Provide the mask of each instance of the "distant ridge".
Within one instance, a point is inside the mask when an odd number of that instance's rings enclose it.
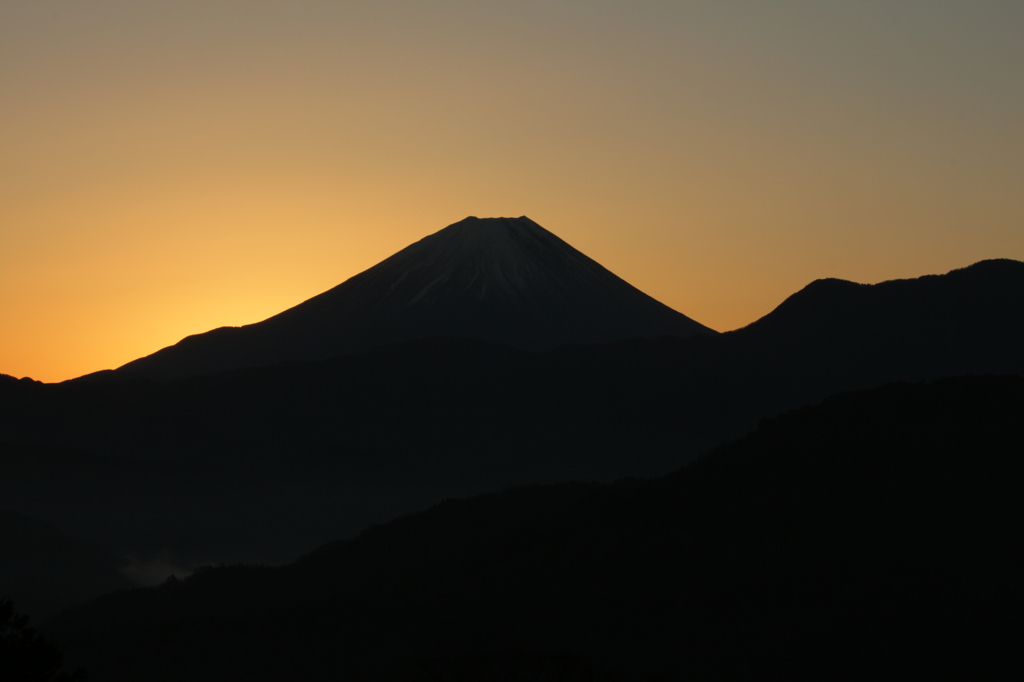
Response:
[[[744,362],[765,381],[782,381],[788,386],[818,386],[808,399],[822,398],[834,391],[867,387],[894,380],[916,381],[955,375],[991,373],[1022,373],[1024,363],[1024,262],[1007,259],[986,260],[943,274],[865,284],[830,278],[814,281],[782,302],[776,309],[750,325],[717,337],[728,349],[723,356],[731,363]]]
[[[1019,320],[1009,312],[1024,303],[1024,262],[1008,259],[989,259],[939,275],[934,274],[917,278],[890,280],[871,285],[833,278],[815,280],[785,300],[772,312],[739,331],[763,337],[802,339],[827,333],[865,334],[873,329],[881,333],[890,333],[897,328],[915,329],[922,334],[939,328],[966,331],[965,326],[985,325],[991,327],[994,321],[1019,328]]]
[[[525,216],[517,218],[467,218],[415,243],[330,290],[262,322],[241,327],[225,327],[185,338],[179,343],[120,367],[116,374],[146,377],[162,381],[287,361],[322,359],[393,343],[433,337],[455,337],[497,342],[528,350],[543,350],[569,343],[603,343],[635,338],[680,337],[717,333],[649,297]]]

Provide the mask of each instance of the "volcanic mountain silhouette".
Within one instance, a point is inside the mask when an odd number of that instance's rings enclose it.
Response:
[[[162,381],[287,361],[317,360],[348,353],[357,353],[380,345],[433,337],[454,337],[498,342],[529,350],[543,350],[569,343],[605,343],[632,338],[681,337],[717,333],[649,297],[525,216],[518,218],[467,218],[415,243],[330,290],[262,322],[240,327],[224,327],[194,336],[117,369],[118,374],[148,377]]]

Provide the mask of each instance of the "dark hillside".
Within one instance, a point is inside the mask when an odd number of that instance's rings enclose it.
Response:
[[[0,598],[12,599],[21,612],[28,613],[35,619],[43,618],[70,604],[81,603],[106,592],[129,587],[130,583],[121,572],[128,562],[98,546],[68,536],[49,524],[15,512],[0,510]]]
[[[168,679],[428,679],[490,679],[450,672],[473,669],[478,661],[569,660],[630,676],[670,679],[758,678],[814,675],[821,679],[935,675],[982,678],[1023,671],[1018,649],[1024,630],[1024,553],[1018,540],[1024,532],[1024,381],[1015,377],[976,377],[918,385],[896,385],[846,395],[764,422],[756,432],[669,476],[604,486],[573,484],[514,489],[495,495],[443,502],[429,510],[367,531],[354,540],[327,545],[286,568],[212,568],[163,587],[112,595],[52,622],[49,632],[76,664],[85,664],[96,680]]]
[[[784,404],[796,406],[811,396],[816,400],[841,390],[868,387],[895,380],[918,381],[946,376],[982,373],[1021,373],[1024,368],[1024,263],[1006,259],[985,261],[945,274],[866,285],[835,279],[817,280],[784,301],[778,308],[748,327],[723,335],[728,357],[739,359],[739,366],[751,370],[764,381],[777,384]]]

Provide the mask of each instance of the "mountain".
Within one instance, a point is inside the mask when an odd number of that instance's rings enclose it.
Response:
[[[97,680],[332,679],[373,680],[614,679],[867,679],[879,677],[1014,678],[1024,672],[1018,646],[1024,633],[1024,550],[1018,540],[1024,532],[1024,381],[1019,377],[969,377],[924,384],[899,384],[834,397],[818,405],[764,421],[756,431],[665,477],[603,485],[581,483],[519,488],[464,500],[452,500],[321,548],[282,568],[212,567],[159,587],[110,595],[51,621],[45,633]],[[510,674],[525,663],[534,668],[533,676]]]
[[[823,342],[833,346],[844,341],[850,345],[898,347],[909,343],[922,347],[926,339],[941,341],[941,348],[960,347],[971,337],[980,338],[979,331],[994,338],[1020,333],[1022,320],[1012,312],[1024,307],[1024,263],[1007,258],[982,261],[945,274],[889,281],[871,285],[836,279],[817,280],[787,299],[769,314],[739,331],[738,335],[757,339],[759,345],[798,345],[804,351]]]
[[[315,360],[363,351],[386,344],[433,337],[466,338],[497,342],[529,350],[543,350],[569,343],[601,343],[633,338],[684,337],[715,332],[652,299],[526,217],[516,218],[467,218],[409,246],[371,268],[324,293],[264,321],[241,327],[225,327],[186,338],[177,344],[120,367],[116,373],[166,381],[243,367],[263,366],[285,361]]]
[[[915,381],[961,374],[1023,372],[1024,363],[1024,263],[1007,259],[986,260],[945,274],[890,281],[872,285],[833,279],[817,280],[785,300],[771,313],[742,329],[722,335],[724,357],[738,370],[748,372],[748,379],[788,386],[789,397],[777,396],[786,403],[820,399],[836,391],[867,387],[894,380]]]

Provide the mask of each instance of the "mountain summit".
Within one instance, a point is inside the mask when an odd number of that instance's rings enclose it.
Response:
[[[568,343],[603,343],[631,338],[680,337],[716,333],[636,289],[525,216],[518,218],[466,218],[415,243],[330,290],[262,322],[241,327],[225,327],[194,336],[118,368],[117,374],[148,377],[163,381],[285,361],[315,360],[348,353],[356,353],[385,344],[434,337],[466,338],[497,342],[529,350],[542,350]]]

